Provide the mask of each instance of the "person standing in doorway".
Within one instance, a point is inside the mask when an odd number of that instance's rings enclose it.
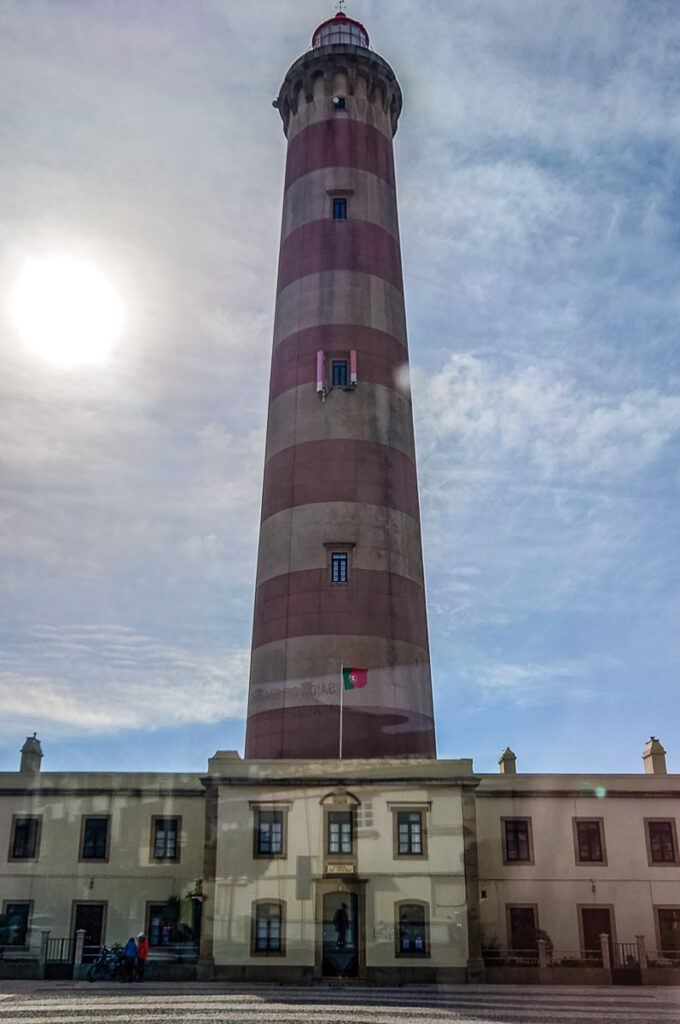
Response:
[[[149,949],[149,943],[144,933],[143,932],[138,934],[137,947],[137,965],[138,971],[137,980],[140,982],[144,981],[146,961],[148,957]]]
[[[344,949],[345,943],[345,939],[349,921],[347,910],[347,904],[343,902],[339,908],[335,912],[333,919],[333,925],[337,934],[336,948],[339,950]]]

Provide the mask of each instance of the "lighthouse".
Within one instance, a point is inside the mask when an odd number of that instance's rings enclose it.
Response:
[[[371,49],[366,28],[340,11],[314,31],[311,48],[289,68],[274,104],[282,118],[287,150],[256,585],[245,754],[247,758],[435,757],[435,743],[419,508],[392,140],[402,107],[401,89],[389,64]]]

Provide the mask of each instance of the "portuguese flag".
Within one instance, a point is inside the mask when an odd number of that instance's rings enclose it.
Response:
[[[359,689],[365,687],[367,683],[367,670],[358,668],[342,668],[344,687],[345,690]]]

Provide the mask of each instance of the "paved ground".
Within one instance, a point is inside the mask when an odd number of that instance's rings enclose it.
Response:
[[[655,987],[611,987],[603,988],[496,986],[417,986],[394,989],[342,988],[304,988],[175,984],[126,986],[112,983],[34,982],[0,982],[0,1024],[152,1024],[214,1024],[221,1021],[231,1024],[421,1024],[592,1024],[678,1024],[680,1020],[680,989]]]

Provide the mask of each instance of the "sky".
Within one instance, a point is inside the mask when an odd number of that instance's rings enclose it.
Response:
[[[204,770],[215,749],[242,751],[285,148],[280,117],[271,104],[289,65],[309,47],[313,29],[335,11],[327,0],[237,3],[226,0],[2,0],[0,24],[0,770],[17,770],[23,739],[36,730],[44,748],[43,770]],[[642,747],[652,733],[665,743],[670,771],[680,772],[678,497],[680,429],[680,361],[677,338],[680,297],[680,7],[676,0],[352,0],[345,12],[366,24],[373,48],[394,67],[405,97],[395,145],[438,744],[442,758],[472,757],[477,771],[493,772],[506,745],[515,750],[519,772],[640,772]],[[25,260],[62,256],[87,262],[120,296],[124,324],[105,364],[54,366],[24,343],[11,309]]]

